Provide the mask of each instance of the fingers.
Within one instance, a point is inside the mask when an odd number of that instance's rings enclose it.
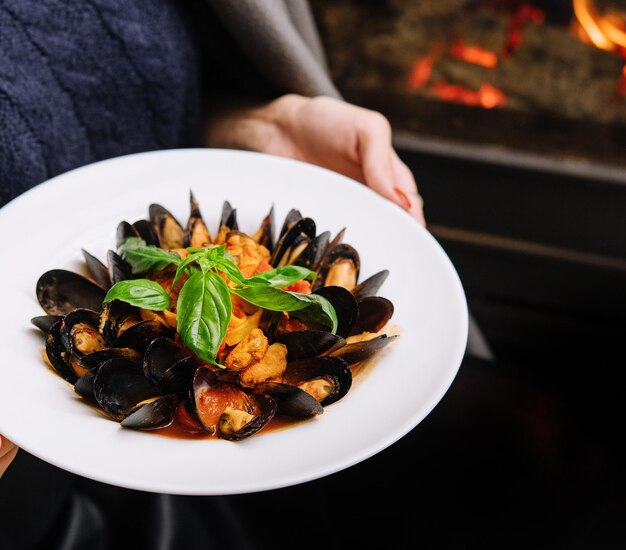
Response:
[[[17,453],[18,449],[15,445],[8,440],[2,436],[0,436],[0,477],[1,477],[15,457]]]
[[[406,201],[404,205],[406,210],[424,227],[426,224],[423,209],[423,200],[418,191],[416,183],[412,173],[408,167],[398,156],[394,150],[392,153],[392,162],[394,173],[394,181],[396,185],[396,191]]]
[[[384,116],[375,112],[368,112],[363,118],[357,129],[359,154],[362,165],[363,175],[366,185],[404,209],[422,225],[426,225],[423,213],[423,202],[417,191],[417,187],[411,171],[398,157],[392,146],[390,124]]]

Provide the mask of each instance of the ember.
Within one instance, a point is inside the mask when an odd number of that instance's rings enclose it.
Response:
[[[376,0],[311,0],[326,49],[333,78],[346,99],[384,112],[399,129],[475,142],[483,141],[546,152],[546,140],[557,150],[572,154],[582,151],[585,156],[591,146],[603,157],[617,157],[620,163],[626,162],[623,155],[626,131],[626,0]],[[358,36],[347,41],[345,29],[358,29]]]

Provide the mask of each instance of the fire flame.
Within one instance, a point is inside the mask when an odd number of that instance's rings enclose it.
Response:
[[[623,48],[626,49],[626,16],[617,12],[608,12],[605,14],[599,14],[595,8],[592,0],[573,0],[573,6],[575,15],[580,26],[581,31],[579,34],[583,40],[590,42],[599,48],[608,51],[615,51]]]
[[[407,89],[412,92],[422,89],[443,100],[490,109],[507,104],[507,97],[503,91],[486,82],[480,85],[477,90],[453,83],[441,81],[432,81],[433,70],[441,55],[447,52],[455,58],[493,70],[500,61],[504,62],[521,44],[524,26],[528,23],[540,24],[544,22],[544,12],[529,4],[522,4],[510,17],[506,44],[502,52],[494,52],[477,45],[466,45],[459,38],[450,43],[437,43],[430,53],[415,60],[407,79]],[[593,0],[573,0],[574,15],[573,30],[582,41],[607,51],[614,51],[626,60],[626,13],[617,11],[598,12]],[[626,64],[617,86],[618,94],[626,95]]]

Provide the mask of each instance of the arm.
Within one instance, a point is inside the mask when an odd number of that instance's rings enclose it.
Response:
[[[418,193],[415,181],[410,170],[399,158],[391,145],[391,127],[386,118],[378,112],[362,108],[333,98],[321,96],[313,98],[290,94],[260,106],[242,105],[232,106],[209,120],[207,125],[206,144],[211,147],[223,147],[245,149],[298,159],[333,170],[363,183],[407,211],[421,224],[425,225],[422,200]]]

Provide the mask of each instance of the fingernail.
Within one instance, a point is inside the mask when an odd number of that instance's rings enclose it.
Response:
[[[399,188],[395,187],[394,189],[401,202],[403,207],[408,211],[411,207],[411,203],[408,198],[406,194]]]

